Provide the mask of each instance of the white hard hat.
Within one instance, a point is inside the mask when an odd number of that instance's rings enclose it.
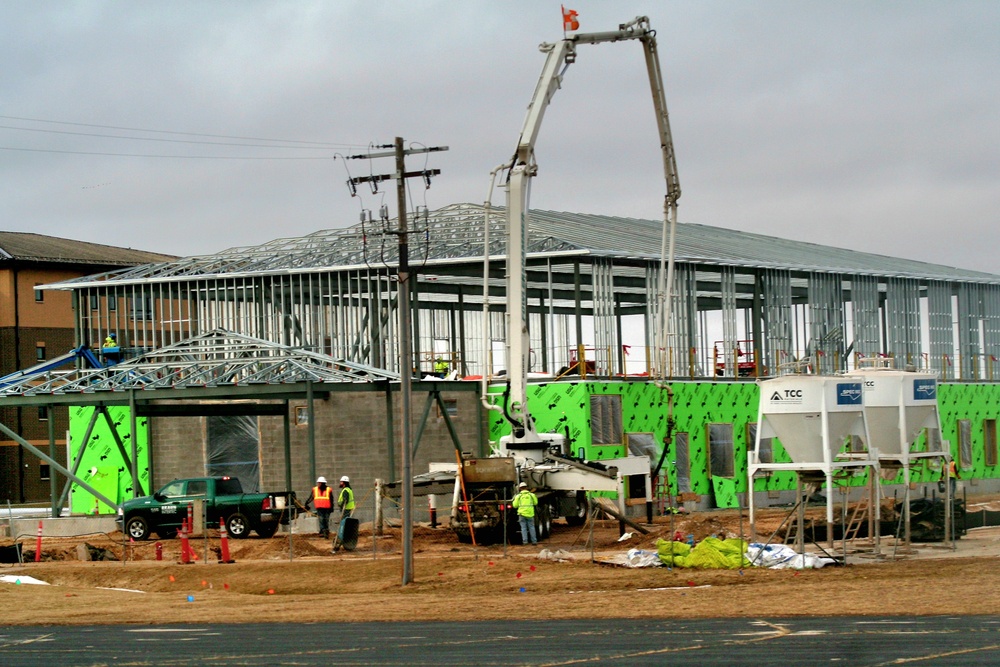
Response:
[[[325,477],[323,476],[321,476],[317,478],[317,484],[323,483],[322,484],[328,483]]]
[[[345,482],[349,483],[350,481],[349,477],[345,475],[340,478],[340,482]]]
[[[520,488],[527,488],[528,485],[524,482],[522,482],[518,485],[519,487]]]

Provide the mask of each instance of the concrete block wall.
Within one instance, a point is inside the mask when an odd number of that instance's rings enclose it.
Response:
[[[390,443],[387,431],[385,392],[335,392],[325,399],[314,401],[316,475],[324,475],[335,489],[341,475],[349,475],[359,505],[357,517],[369,521],[374,503],[374,480],[396,481],[401,477],[402,461],[399,445],[401,426],[401,407],[398,392],[393,395],[394,433]],[[154,489],[178,477],[206,475],[206,420],[202,417],[151,418],[150,435]],[[261,488],[270,491],[287,490],[283,417],[259,417]],[[431,407],[412,467],[413,474],[426,472],[430,461],[454,462],[456,449],[436,404]],[[297,423],[297,408],[306,408],[306,401],[292,401],[289,406],[292,489],[303,501],[316,481],[310,469],[307,423]],[[478,393],[456,392],[451,395],[441,392],[445,401],[455,401],[457,414],[450,416],[464,451],[478,452],[480,432],[485,433],[484,413],[479,407]],[[413,393],[411,437],[416,438],[427,400],[426,393]]]
[[[335,488],[341,475],[349,475],[358,505],[357,517],[363,520],[370,519],[373,497],[374,480],[395,481],[401,477],[402,459],[399,444],[401,428],[401,408],[398,394],[394,394],[394,433],[390,444],[387,429],[385,392],[333,393],[328,399],[314,401],[316,475],[324,475]],[[269,489],[285,489],[285,465],[283,447],[283,425],[281,417],[262,417],[260,421],[262,485]],[[435,404],[431,408],[412,467],[413,474],[426,472],[430,461],[455,461],[455,449],[447,428]],[[307,405],[302,401],[290,403],[291,424],[292,488],[301,499],[307,496],[316,480],[310,473],[307,424],[295,424],[296,408]],[[443,398],[456,401],[457,414],[451,417],[463,449],[477,452],[482,416],[477,394],[461,392],[450,395],[442,394]],[[411,436],[416,438],[425,406],[426,394],[414,393],[413,398]]]
[[[153,490],[158,489],[174,479],[179,478],[202,476],[206,475],[205,417],[160,417],[150,419],[150,447],[152,470]]]

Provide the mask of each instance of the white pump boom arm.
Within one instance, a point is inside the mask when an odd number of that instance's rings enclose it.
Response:
[[[513,423],[511,447],[540,441],[527,406],[526,392],[529,346],[526,267],[529,180],[537,173],[534,148],[546,108],[560,86],[565,69],[575,61],[577,43],[593,44],[626,40],[639,40],[643,47],[656,116],[662,153],[666,192],[664,203],[664,229],[658,301],[663,306],[657,321],[657,350],[665,350],[672,280],[674,235],[677,201],[681,195],[654,32],[647,17],[637,17],[634,21],[619,26],[619,31],[573,34],[554,44],[541,44],[540,49],[548,54],[528,110],[517,148],[509,170],[507,194],[507,265],[506,288],[508,328],[507,349],[507,372],[510,385],[507,416]],[[656,366],[661,372],[664,366],[661,354]],[[663,264],[668,256],[669,262],[665,270]]]

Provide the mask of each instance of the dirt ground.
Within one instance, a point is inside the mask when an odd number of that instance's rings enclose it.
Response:
[[[656,539],[677,532],[700,539],[708,536],[749,534],[745,513],[717,511],[673,518],[658,518],[645,536],[630,528],[632,537],[620,542],[618,522],[598,521],[593,527],[593,550],[589,547],[590,527],[575,528],[557,521],[551,538],[537,547],[461,545],[448,531],[419,525],[414,531],[413,583],[402,586],[403,566],[398,529],[376,539],[374,551],[369,528],[364,526],[356,551],[330,554],[330,543],[311,534],[229,541],[231,563],[219,564],[219,536],[191,539],[198,562],[180,565],[180,540],[161,540],[162,560],[156,560],[156,542],[123,543],[121,533],[43,539],[42,562],[34,563],[34,539],[23,541],[25,564],[0,565],[1,625],[48,624],[316,621],[316,609],[349,609],[352,616],[329,620],[485,620],[523,617],[525,604],[540,618],[666,618],[828,615],[1000,614],[1000,597],[989,594],[1000,585],[1000,528],[974,529],[957,541],[954,549],[938,544],[915,544],[907,548],[883,538],[877,555],[869,541],[848,545],[848,565],[801,571],[751,568],[736,571],[622,567],[601,563],[632,549],[655,550]],[[776,511],[757,520],[758,535],[765,536],[785,515]],[[80,552],[108,560],[79,561]]]

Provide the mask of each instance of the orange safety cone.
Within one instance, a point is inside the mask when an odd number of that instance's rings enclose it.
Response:
[[[228,540],[228,535],[224,520],[220,518],[220,558],[219,563],[222,564],[234,563],[235,561],[230,559]]]
[[[43,526],[43,522],[41,519],[38,524],[37,535],[35,557],[35,562],[41,562],[42,542]]]
[[[187,564],[191,563],[190,554],[190,548],[187,529],[187,521],[183,522],[180,530],[181,546],[181,564]]]

